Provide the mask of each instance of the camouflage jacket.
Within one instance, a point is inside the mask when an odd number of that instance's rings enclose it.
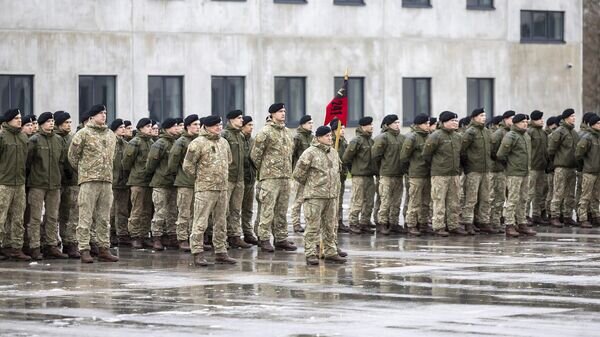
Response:
[[[29,139],[28,147],[27,164],[28,177],[27,178],[27,187],[40,188],[40,189],[53,190],[60,189],[61,185],[61,178],[63,174],[64,163],[66,158],[66,151],[62,138],[53,132],[47,133],[41,129]]]
[[[129,172],[128,177],[127,186],[133,186],[148,187],[153,176],[146,173],[146,163],[153,141],[150,135],[146,135],[140,132],[139,131],[136,135],[126,146],[123,161],[123,169]]]
[[[491,150],[491,133],[485,126],[474,121],[471,121],[469,127],[462,133],[461,157],[461,161],[466,174],[473,172],[483,173],[490,172],[492,167]]]
[[[530,137],[531,141],[531,161],[530,166],[531,170],[540,171],[545,171],[548,166],[547,141],[547,135],[541,126],[530,125],[527,131]]]
[[[502,141],[505,135],[510,131],[510,127],[506,126],[502,121],[492,135],[491,140],[491,155],[493,160],[494,160],[493,164],[491,168],[491,172],[503,172],[505,168],[503,162],[496,160],[496,155]]]
[[[78,176],[77,171],[70,164],[67,157],[65,160],[63,171],[63,175],[61,181],[62,186],[78,186]],[[67,153],[73,138],[74,134],[72,133],[62,131],[56,128],[55,133],[61,136],[62,141],[65,149],[65,153]]]
[[[579,137],[573,125],[569,125],[564,120],[560,122],[560,126],[552,132],[548,139],[548,152],[549,156],[552,160],[554,167],[572,168],[576,168],[577,164],[575,160],[575,152]]]
[[[371,133],[364,132],[359,127],[356,131],[356,136],[350,142],[343,156],[343,162],[349,166],[353,176],[373,176],[377,174],[378,170],[376,164],[373,160],[371,150],[374,143]]]
[[[254,143],[254,139],[249,135],[244,135],[243,149],[244,147],[244,184],[249,185],[254,184],[256,179],[256,169],[253,163],[250,158],[250,151]]]
[[[400,161],[400,156],[402,147],[406,137],[398,131],[390,129],[385,125],[382,133],[375,138],[371,151],[373,159],[379,168],[379,175],[389,177],[400,177],[406,173],[406,165]]]
[[[461,136],[455,131],[443,127],[433,132],[426,140],[422,153],[422,157],[430,164],[431,170],[430,172],[431,176],[457,176],[461,174],[460,158],[461,144]]]
[[[422,158],[422,152],[424,145],[429,133],[414,126],[411,126],[412,131],[408,134],[407,134],[400,153],[400,160],[404,163],[408,163],[408,176],[411,178],[428,178],[430,175],[430,168],[428,163]]]
[[[164,132],[160,136],[158,141],[151,145],[147,160],[145,169],[148,176],[152,176],[152,178],[149,186],[159,188],[169,188],[173,187],[176,174],[177,173],[168,171],[168,163],[169,153],[177,137]]]
[[[284,178],[291,178],[292,172],[292,140],[285,125],[279,125],[269,120],[265,127],[258,134],[255,139],[251,152],[251,159],[258,171],[258,180]]]
[[[189,144],[198,136],[193,136],[186,133],[177,139],[173,145],[169,154],[168,167],[169,172],[177,174],[173,185],[177,187],[194,188],[194,178],[190,176],[183,171],[182,164],[187,151]]]
[[[600,173],[600,131],[590,128],[579,140],[575,154],[576,160],[581,162],[582,172],[590,174],[596,174]]]
[[[229,178],[228,178],[230,182],[236,182],[243,181],[244,177],[244,158],[245,154],[244,145],[244,135],[242,134],[240,129],[237,129],[230,124],[229,122],[222,133],[222,137],[228,142],[232,156],[232,162],[229,168]]]
[[[339,175],[343,178],[341,179],[346,179],[347,175],[349,171],[349,168],[347,164],[343,163],[343,156],[348,146],[348,143],[344,136],[340,136],[340,139],[338,143],[338,150],[337,150],[339,157],[342,162],[342,169]],[[333,130],[332,135],[333,147],[335,147],[337,135],[336,137],[336,130]]]
[[[310,147],[313,140],[314,136],[311,131],[307,130],[300,126],[297,128],[296,133],[293,138],[292,164],[292,168],[294,168],[299,158],[304,151]]]
[[[14,128],[3,122],[0,132],[0,185],[11,186],[17,186],[24,185],[26,180],[26,163],[28,151],[28,139],[26,135],[22,133],[20,128]]]
[[[510,132],[505,135],[497,152],[496,156],[499,161],[506,162],[506,166],[505,175],[510,176],[527,176],[529,171],[529,167],[531,148],[531,142],[526,130],[522,130],[513,125]]]
[[[338,198],[341,184],[339,178],[341,167],[341,162],[338,155],[335,150],[330,145],[321,144],[314,140],[309,148],[301,155],[293,172],[293,177],[299,184],[304,185],[304,190],[303,199],[323,199]]]
[[[208,132],[203,129],[198,137],[189,144],[187,152],[182,165],[184,172],[195,178],[195,192],[212,191],[224,191],[228,189],[228,167],[232,160],[231,153],[228,142],[219,135],[215,135]]]
[[[127,189],[127,180],[128,178],[127,173],[124,169],[122,164],[124,153],[127,143],[123,137],[116,137],[116,147],[115,156],[113,162],[113,189]]]
[[[112,184],[113,176],[113,161],[115,153],[116,143],[116,138],[113,132],[105,125],[99,126],[88,123],[85,128],[76,133],[72,141],[68,151],[68,158],[70,163],[78,171],[78,184],[89,182],[107,182]]]

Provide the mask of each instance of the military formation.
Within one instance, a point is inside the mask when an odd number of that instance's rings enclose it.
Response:
[[[107,126],[105,105],[95,105],[82,117],[76,131],[69,112],[45,112],[38,116],[22,116],[18,109],[10,109],[1,116],[0,153],[0,258],[23,261],[73,258],[85,263],[119,261],[110,248],[116,246],[159,251],[172,248],[191,253],[194,266],[238,263],[227,254],[229,249],[250,249],[256,245],[263,252],[298,250],[289,238],[287,213],[290,202],[292,231],[303,233],[306,264],[345,263],[347,254],[338,246],[338,234],[370,235],[455,236],[504,234],[508,237],[537,235],[532,226],[600,226],[600,115],[586,112],[576,132],[574,109],[567,109],[560,115],[547,118],[537,110],[528,115],[507,111],[487,122],[485,109],[477,109],[459,121],[457,114],[446,110],[436,118],[418,114],[405,135],[398,115],[386,115],[375,138],[372,116],[360,118],[354,139],[345,140],[345,126],[337,119],[315,129],[311,115],[302,116],[294,136],[286,126],[286,107],[282,102],[270,105],[265,127],[253,137],[254,121],[240,110],[229,111],[224,122],[219,116],[168,118],[159,123],[149,118],[141,118],[134,127],[130,121],[117,119]],[[351,201],[346,223],[342,206],[347,178],[351,180]],[[209,260],[206,251],[214,251],[214,262]]]

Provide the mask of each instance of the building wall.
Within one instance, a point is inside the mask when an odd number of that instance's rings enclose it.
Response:
[[[431,0],[433,9],[402,8],[400,0],[365,0],[366,6],[334,6],[332,0],[310,0],[304,5],[275,4],[270,0],[248,0],[244,2],[199,0],[0,0],[0,74],[34,74],[34,113],[63,109],[78,114],[78,75],[117,75],[117,116],[136,120],[147,115],[147,75],[184,75],[184,113],[210,114],[211,104],[211,75],[246,76],[245,111],[263,121],[268,107],[274,100],[274,76],[306,76],[306,112],[319,121],[323,118],[325,106],[333,96],[333,77],[342,75],[346,67],[351,68],[351,76],[365,76],[365,114],[374,116],[377,124],[388,113],[402,113],[402,77],[432,77],[432,116],[443,110],[451,110],[466,116],[466,77],[495,77],[495,111],[498,115],[508,108],[527,113],[536,108],[554,115],[571,106],[581,113],[582,79],[582,0],[495,0],[495,10],[487,11],[466,10],[466,0]],[[520,9],[565,10],[565,44],[520,44],[520,13]]]

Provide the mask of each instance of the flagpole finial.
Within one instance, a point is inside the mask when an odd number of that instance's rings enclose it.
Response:
[[[349,76],[349,68],[346,68],[344,75],[344,79],[347,80],[348,80]]]

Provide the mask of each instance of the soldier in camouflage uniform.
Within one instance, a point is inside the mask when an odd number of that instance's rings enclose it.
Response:
[[[582,169],[582,191],[578,206],[578,214],[581,228],[592,228],[592,221],[597,224],[600,219],[600,211],[597,206],[600,200],[600,116],[594,114],[586,118],[589,127],[586,133],[579,140],[575,154],[575,158],[579,162]]]
[[[506,178],[504,174],[504,165],[500,162],[496,160],[496,154],[505,135],[509,132],[512,125],[512,119],[516,113],[511,110],[507,110],[502,116],[502,121],[499,125],[497,130],[493,133],[491,138],[492,156],[494,160],[491,170],[491,180],[490,203],[491,205],[490,220],[494,230],[498,232],[504,232],[504,222],[502,216],[502,211],[504,206],[506,195]]]
[[[210,214],[212,214],[213,220],[213,241],[215,252],[215,263],[234,264],[238,262],[228,256],[226,243],[227,233],[226,223],[228,167],[232,160],[231,152],[228,143],[220,136],[222,125],[220,117],[216,116],[208,116],[203,119],[204,128],[200,132],[199,136],[190,143],[182,167],[184,172],[195,179],[194,217],[190,239],[190,245],[196,267],[210,265],[203,255],[204,245],[204,235]]]
[[[89,121],[85,127],[74,136],[68,151],[68,158],[73,168],[77,169],[79,178],[80,192],[78,197],[79,209],[79,220],[76,231],[82,263],[93,263],[90,253],[90,232],[93,219],[95,219],[97,239],[99,250],[98,261],[115,262],[119,259],[110,253],[110,210],[113,198],[112,191],[113,160],[115,153],[116,139],[113,133],[106,127],[106,107],[102,105],[95,105],[88,111]]]
[[[349,233],[349,227],[343,223],[343,203],[345,187],[345,182],[347,178],[348,172],[348,166],[342,162],[342,168],[340,172],[340,190],[338,199],[337,204],[337,218],[338,222],[337,233]],[[345,134],[345,125],[340,125],[339,136],[339,140],[337,146],[337,150],[341,161],[344,153],[346,151],[348,144],[344,136]],[[336,143],[338,125],[340,124],[339,120],[340,119],[334,118],[329,125],[332,130],[332,135],[333,139],[332,141],[334,148]]]
[[[123,123],[125,125],[125,129],[124,140],[128,142],[132,139],[133,139],[133,127],[132,122],[128,120],[124,120]]]
[[[128,178],[127,184],[130,188],[131,200],[132,207],[128,223],[128,230],[132,240],[131,242],[132,248],[139,249],[143,247],[143,239],[146,238],[150,229],[152,214],[152,189],[149,187],[152,176],[147,174],[145,169],[148,156],[151,147],[153,143],[152,136],[152,121],[148,118],[141,118],[136,125],[137,131],[136,136],[127,144],[123,160],[123,169],[127,172]]]
[[[23,240],[24,232],[23,217],[25,209],[26,199],[25,187],[26,177],[27,143],[27,136],[21,132],[21,114],[19,109],[8,109],[1,118],[2,126],[0,133],[0,242],[3,246],[0,255],[0,260],[5,260],[7,257],[21,261],[30,261],[31,257],[23,253]]]
[[[128,177],[122,163],[127,142],[124,138],[126,131],[125,125],[123,119],[115,119],[111,124],[110,128],[116,136],[116,145],[115,156],[113,162],[113,180],[112,184],[113,194],[113,203],[111,211],[111,226],[113,234],[117,238],[118,246],[125,246],[130,244],[130,238],[127,226],[129,215],[129,209],[128,205],[130,197],[129,189],[127,185],[127,181]]]
[[[244,116],[241,131],[244,137],[243,141],[244,155],[244,192],[241,217],[242,227],[245,242],[254,245],[258,245],[258,241],[255,234],[252,224],[253,210],[253,204],[255,193],[256,170],[250,158],[250,151],[253,145],[254,140],[252,137],[254,123],[251,116]]]
[[[548,166],[547,141],[547,135],[543,129],[544,122],[542,111],[535,110],[530,115],[531,121],[527,132],[531,140],[531,159],[529,175],[529,197],[531,212],[531,223],[539,225],[548,225],[549,221],[541,216],[545,213],[545,203],[544,192],[547,187],[546,170]]]
[[[582,192],[583,172],[583,161],[577,161],[576,177],[575,200],[575,204],[579,205]],[[589,124],[589,120],[592,116],[597,115],[593,112],[586,112],[582,117],[582,122],[580,123],[579,130],[577,133],[580,139],[585,135],[591,132],[591,127]],[[592,209],[599,209],[600,205],[596,204],[593,198],[589,201],[593,203],[588,206]],[[579,223],[579,212],[576,212],[577,216],[577,223]],[[588,218],[589,218],[591,214],[588,214]]]
[[[21,132],[25,134],[28,138],[32,136],[34,134],[34,130],[33,121],[37,121],[37,117],[34,115],[27,115],[22,118],[22,123]]]
[[[299,158],[304,151],[309,148],[314,138],[312,133],[313,125],[313,121],[311,115],[304,115],[299,121],[299,126],[293,139],[292,162],[292,169],[294,168]],[[300,223],[300,212],[303,202],[303,185],[297,185],[295,196],[291,210],[292,223],[294,232],[300,233],[304,232],[304,227],[303,229]]]
[[[290,193],[290,180],[292,173],[292,140],[285,125],[285,118],[286,110],[283,103],[273,103],[268,110],[272,120],[267,122],[264,128],[257,134],[251,153],[251,159],[258,171],[258,178],[260,182],[259,197],[261,204],[258,233],[261,249],[267,252],[273,252],[275,248],[287,251],[294,251],[298,248],[291,242],[287,240],[288,235],[286,216]],[[270,241],[271,233],[274,238],[274,248]]]
[[[306,260],[308,265],[319,265],[317,246],[321,236],[325,262],[345,263],[346,259],[338,255],[335,227],[336,199],[338,198],[340,185],[338,179],[341,168],[341,162],[337,153],[332,147],[332,141],[331,128],[327,126],[320,126],[315,133],[316,138],[308,149],[304,151],[298,160],[293,173],[294,179],[303,187],[304,210],[306,226],[304,238]]]
[[[546,215],[549,219],[550,213],[552,196],[554,187],[553,180],[554,182],[554,170],[553,163],[548,159],[548,164],[546,169],[546,173],[547,187],[544,192],[545,196],[545,208],[547,211]],[[547,118],[545,132],[548,137],[558,126],[560,119],[557,115]],[[562,219],[562,209],[560,217]]]

